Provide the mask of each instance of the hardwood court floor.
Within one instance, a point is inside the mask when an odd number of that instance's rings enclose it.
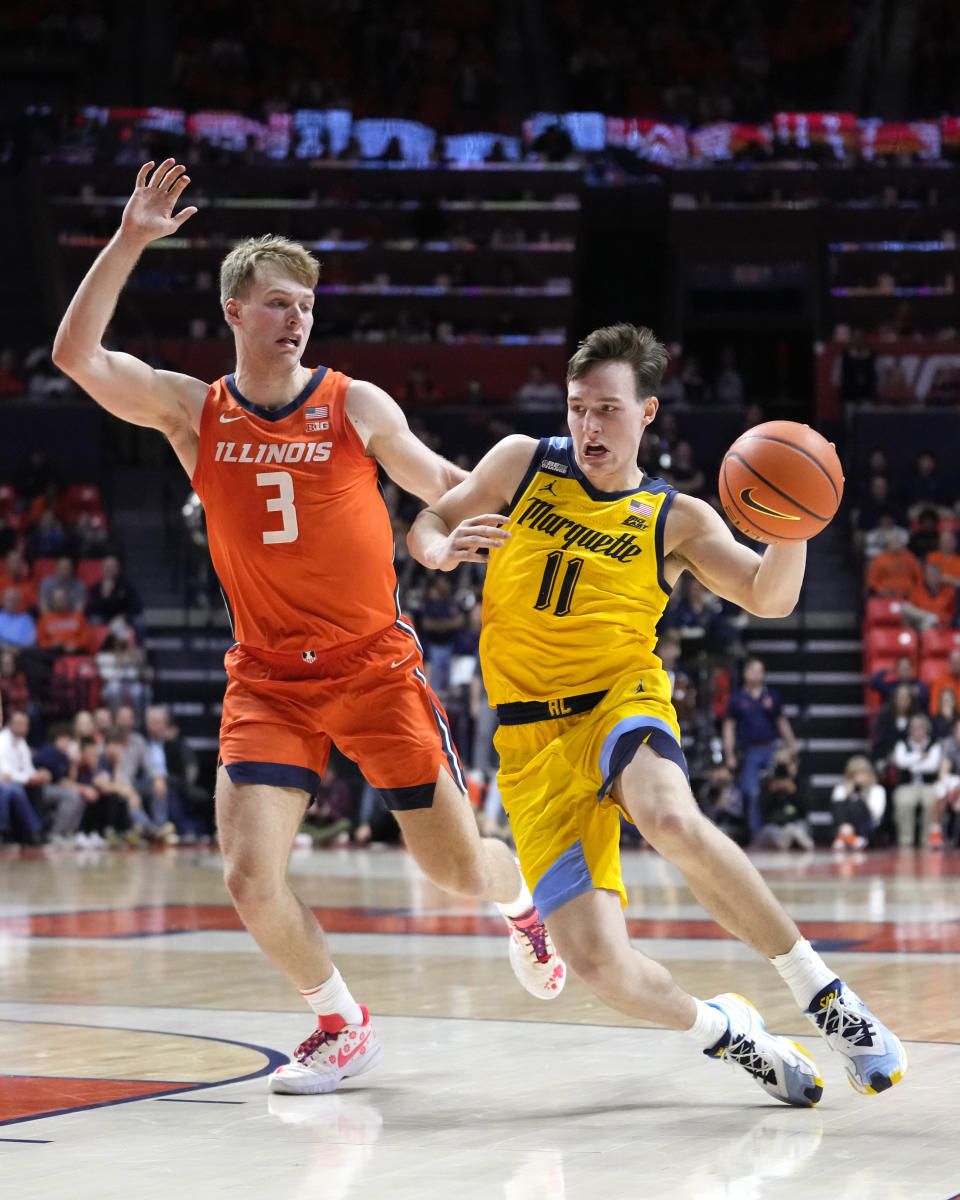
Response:
[[[290,869],[296,889],[327,927],[336,961],[357,996],[372,1009],[386,1052],[382,1068],[326,1097],[267,1096],[264,1078],[310,1030],[311,1018],[294,992],[258,952],[228,904],[216,853],[183,849],[154,853],[70,851],[0,858],[0,1178],[17,1198],[69,1194],[79,1200],[134,1195],[147,1199],[231,1196],[491,1200],[635,1200],[760,1200],[947,1200],[960,1194],[960,1100],[960,853],[892,852],[839,860],[828,853],[755,858],[776,891],[835,968],[908,1043],[911,1069],[903,1083],[882,1097],[859,1097],[767,963],[706,920],[676,870],[648,851],[624,856],[631,935],[696,995],[739,990],[757,1003],[771,1029],[796,1037],[817,1056],[825,1081],[824,1099],[814,1111],[779,1106],[736,1070],[703,1060],[682,1035],[651,1028],[605,1009],[573,978],[557,1001],[541,1002],[522,991],[509,970],[502,923],[493,909],[444,897],[400,850],[295,852]]]

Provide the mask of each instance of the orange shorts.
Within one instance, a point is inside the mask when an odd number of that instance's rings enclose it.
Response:
[[[331,743],[357,763],[368,783],[380,790],[389,808],[403,810],[430,807],[440,769],[445,766],[462,791],[466,784],[444,710],[424,675],[421,649],[411,622],[402,617],[395,625],[344,647],[318,654],[275,654],[238,645],[228,650],[224,662],[228,677],[220,734],[220,760],[233,783],[295,787],[314,795],[328,759]]]

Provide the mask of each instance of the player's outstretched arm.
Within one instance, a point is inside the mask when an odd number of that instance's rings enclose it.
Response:
[[[411,555],[430,569],[450,571],[463,562],[486,562],[489,553],[501,547],[511,534],[504,527],[509,518],[504,515],[529,465],[536,446],[535,440],[521,435],[512,435],[494,446],[467,477],[439,500],[419,514],[408,535],[407,542]]]
[[[384,390],[367,381],[353,380],[349,386],[346,403],[347,414],[363,444],[367,455],[375,458],[398,486],[430,504],[466,477],[466,472],[434,452],[411,431],[401,408]]]
[[[124,210],[120,227],[84,277],[61,322],[53,348],[53,361],[109,412],[132,423],[161,430],[174,440],[186,425],[196,428],[207,387],[191,377],[157,370],[130,355],[106,349],[101,343],[122,289],[145,247],[152,241],[176,232],[197,210],[194,206],[172,213],[189,181],[183,166],[168,158],[154,169],[152,161],[140,169],[133,192]]]
[[[710,505],[693,497],[677,495],[668,514],[664,536],[665,572],[668,582],[674,583],[682,570],[687,569],[713,593],[760,617],[784,617],[792,612],[798,600],[806,561],[806,542],[767,545],[762,556],[737,541],[723,519]]]

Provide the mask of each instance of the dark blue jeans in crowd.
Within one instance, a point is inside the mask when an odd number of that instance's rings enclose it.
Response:
[[[757,833],[762,824],[759,809],[759,795],[761,778],[773,765],[776,743],[772,742],[748,747],[740,751],[740,771],[738,782],[743,798],[751,838]]]
[[[23,786],[13,783],[0,783],[0,834],[10,831],[12,819],[20,830],[35,835],[42,831],[42,823],[31,803]]]

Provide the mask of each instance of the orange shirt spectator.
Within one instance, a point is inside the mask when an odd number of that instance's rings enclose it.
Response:
[[[37,643],[40,648],[50,650],[59,649],[69,653],[87,653],[90,646],[90,628],[86,618],[82,613],[57,611],[51,611],[40,618],[37,624]]]
[[[15,587],[19,592],[21,598],[19,611],[24,611],[35,606],[36,602],[36,586],[31,577],[31,569],[19,550],[13,549],[6,556],[0,566],[0,593],[11,587]]]
[[[934,562],[940,565],[944,582],[954,587],[960,587],[960,554],[957,554],[957,540],[954,530],[940,530],[938,537],[938,548],[926,555],[925,562]]]
[[[934,679],[931,688],[929,712],[934,715],[938,712],[940,699],[943,692],[949,690],[954,692],[960,706],[960,649],[954,649],[949,653],[948,668]]]
[[[952,626],[956,609],[956,590],[948,585],[944,584],[932,591],[923,581],[907,598],[910,604],[927,612],[935,614],[938,618],[939,627],[946,629]]]
[[[880,551],[871,561],[867,577],[867,590],[872,594],[902,599],[911,598],[913,592],[923,586],[923,578],[920,564],[916,557],[905,548]],[[900,532],[892,529],[891,533]]]

